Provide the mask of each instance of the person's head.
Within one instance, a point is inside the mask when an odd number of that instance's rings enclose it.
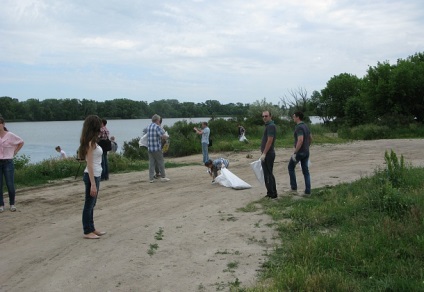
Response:
[[[270,121],[271,121],[272,117],[271,112],[269,111],[263,111],[262,113],[262,117],[265,124],[266,123]]]
[[[209,161],[206,161],[204,165],[208,168],[212,168],[213,167],[213,163],[211,159],[207,160]]]
[[[206,128],[208,125],[208,123],[206,122],[202,122],[202,128]]]
[[[3,131],[8,131],[6,127],[5,126],[5,122],[4,118],[0,116],[0,127],[1,127],[5,130]]]
[[[58,153],[59,152],[61,151],[61,147],[60,146],[56,146],[55,149]]]
[[[110,140],[114,142],[115,141],[115,137],[113,135],[112,137],[111,135]]]
[[[91,144],[92,148],[96,147],[96,144],[100,130],[102,126],[102,120],[96,115],[89,115],[91,116],[87,116],[83,124],[80,140],[80,144],[79,148],[78,153],[80,159],[84,159]]]
[[[293,116],[293,120],[297,123],[301,121],[303,121],[304,115],[301,111],[298,111],[294,113]]]
[[[102,126],[106,126],[107,124],[107,120],[106,119],[102,119],[101,122],[102,122]]]
[[[152,122],[158,124],[160,124],[161,118],[159,115],[155,114],[152,116]]]

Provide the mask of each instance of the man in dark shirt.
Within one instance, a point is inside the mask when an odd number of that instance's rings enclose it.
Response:
[[[310,152],[309,153],[309,148],[312,141],[312,136],[308,127],[303,121],[304,116],[302,112],[295,112],[293,115],[293,119],[296,124],[294,134],[294,152],[291,157],[288,165],[288,169],[290,180],[290,184],[292,192],[297,192],[297,184],[296,179],[295,168],[298,162],[302,163],[301,164],[302,172],[304,176],[305,184],[305,191],[304,196],[311,196],[311,185],[309,169],[308,165]]]
[[[276,182],[273,173],[273,168],[275,157],[274,145],[276,137],[276,127],[272,119],[271,112],[267,111],[262,112],[262,117],[265,124],[265,128],[261,144],[261,151],[262,153],[260,158],[262,163],[262,167],[264,175],[265,185],[267,190],[267,194],[265,197],[273,199],[277,198]]]

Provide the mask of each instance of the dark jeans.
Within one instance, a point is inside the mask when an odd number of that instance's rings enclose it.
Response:
[[[308,165],[309,156],[309,152],[300,152],[296,154],[296,162],[294,162],[291,158],[288,165],[288,169],[290,180],[290,185],[292,190],[297,190],[297,184],[295,170],[297,163],[300,162],[305,182],[305,193],[310,195],[311,191],[311,186],[310,175]]]
[[[10,205],[14,205],[15,203],[15,196],[14,175],[14,166],[13,159],[8,159],[4,160],[1,160],[0,163],[0,206],[4,206],[3,193],[3,176],[4,176],[6,184],[8,190],[9,200]]]
[[[275,178],[273,174],[273,168],[275,157],[275,153],[267,153],[264,161],[261,162],[264,175],[265,184],[267,191],[267,196],[271,197],[272,198],[276,198],[277,196],[276,183]]]
[[[108,180],[109,178],[108,161],[107,155],[107,151],[104,151],[102,157],[102,164],[101,162],[102,169],[101,180]]]
[[[91,185],[88,173],[84,173],[83,180],[85,184],[85,201],[82,216],[82,221],[84,234],[88,234],[93,232],[95,231],[94,220],[94,208],[96,204],[97,199],[97,195],[96,197],[92,197],[90,194]],[[99,191],[100,181],[100,177],[95,177],[95,180],[97,191]]]

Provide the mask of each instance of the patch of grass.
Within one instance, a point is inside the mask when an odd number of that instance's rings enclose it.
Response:
[[[155,237],[156,240],[162,240],[164,235],[164,229],[161,227],[158,228],[160,229],[156,232]]]
[[[423,279],[424,251],[424,183],[424,168],[414,168],[407,166],[392,153],[386,154],[388,169],[376,170],[373,176],[363,178],[355,182],[328,188],[315,189],[311,198],[307,200],[278,200],[278,204],[271,204],[263,200],[259,201],[267,214],[273,218],[282,243],[277,249],[270,254],[268,260],[263,266],[260,283],[252,288],[246,288],[245,291],[422,291],[424,287]],[[280,220],[285,217],[291,220]]]

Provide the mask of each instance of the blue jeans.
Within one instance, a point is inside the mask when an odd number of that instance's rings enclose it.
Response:
[[[207,162],[209,160],[208,151],[208,143],[202,143],[202,149],[203,159],[203,163]]]
[[[82,216],[82,221],[84,234],[88,234],[93,232],[95,231],[94,220],[94,208],[96,204],[97,199],[97,195],[96,197],[92,197],[90,194],[91,185],[88,173],[84,173],[83,180],[85,184],[85,201]],[[95,177],[95,181],[97,190],[97,192],[99,191],[100,181],[100,177]]]
[[[104,151],[102,156],[102,160],[101,164],[102,168],[101,180],[108,180],[109,178],[108,161],[107,155],[107,151]]]
[[[300,160],[303,176],[304,176],[305,184],[305,193],[310,195],[311,191],[311,186],[310,175],[308,165],[309,156],[309,152],[300,152],[296,154],[296,162],[294,162],[291,158],[288,165],[288,169],[290,180],[290,185],[292,190],[297,190],[297,184],[296,180],[295,167]]]
[[[14,175],[14,166],[13,159],[8,159],[0,161],[0,206],[4,206],[3,193],[3,175],[5,178],[5,180],[8,191],[10,205],[14,205],[15,203],[15,196]]]
[[[276,182],[275,178],[273,174],[273,169],[275,157],[275,153],[267,153],[264,161],[261,162],[262,167],[264,176],[265,184],[267,191],[267,196],[273,198],[277,198]]]

